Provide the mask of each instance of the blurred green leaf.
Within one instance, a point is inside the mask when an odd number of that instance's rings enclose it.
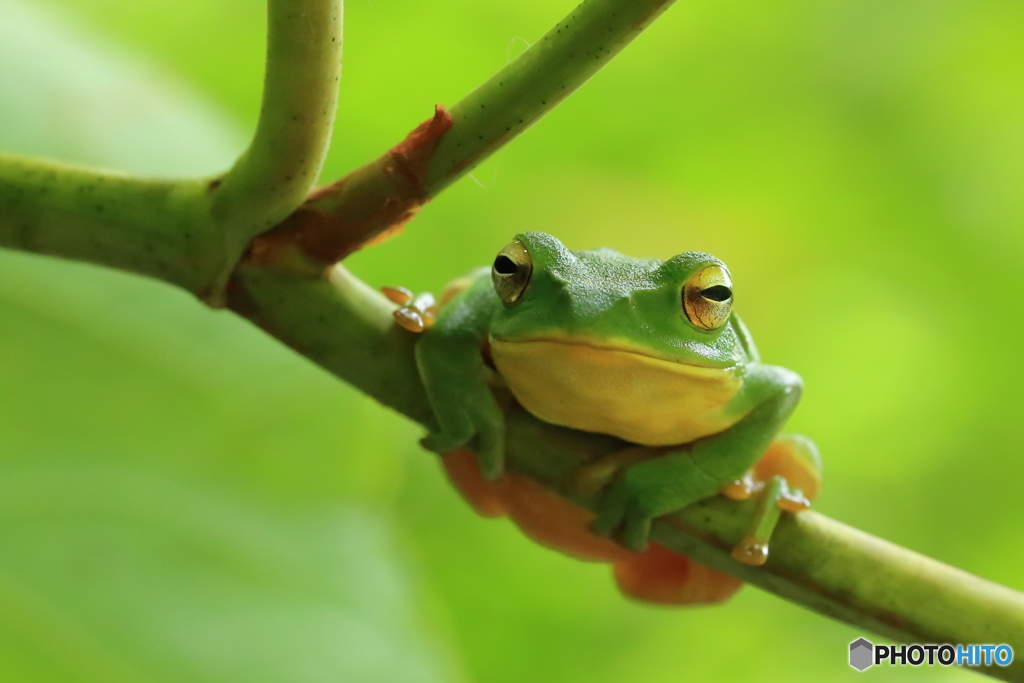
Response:
[[[0,679],[24,681],[448,681],[460,678],[442,640],[424,628],[419,606],[424,598],[386,520],[385,507],[399,484],[400,460],[373,457],[380,444],[345,435],[351,420],[383,426],[397,420],[240,322],[160,285],[90,267],[4,252],[0,265]],[[4,1],[0,5],[0,121],[0,145],[17,151],[47,154],[146,172],[206,173],[227,164],[242,137],[234,125],[153,66],[139,66],[25,4]],[[407,444],[416,432],[400,423],[395,437]]]
[[[439,663],[435,647],[419,633],[409,607],[415,601],[386,529],[370,510],[335,506],[300,516],[264,510],[237,501],[224,491],[205,491],[196,483],[103,467],[43,466],[3,469],[0,518],[0,601],[4,606],[0,627],[20,648],[11,657],[39,667],[41,680],[126,681],[178,680],[201,681],[448,681],[453,673]]]
[[[0,90],[0,146],[4,151],[62,158],[144,174],[195,175],[223,170],[243,147],[244,138],[212,105],[191,93],[188,88],[151,64],[127,58],[123,52],[81,35],[60,21],[20,0],[5,0],[0,5],[0,65],[4,66]]]

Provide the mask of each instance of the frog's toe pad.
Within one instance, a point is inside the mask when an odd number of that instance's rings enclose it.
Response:
[[[794,514],[808,510],[811,506],[811,502],[799,491],[794,491],[785,496],[779,498],[777,502],[779,508],[783,510]]]
[[[768,557],[768,548],[767,544],[761,543],[751,536],[747,536],[736,546],[732,550],[731,555],[734,559],[742,563],[752,566],[760,566],[764,565]]]
[[[381,292],[391,301],[402,307],[412,301],[413,295],[411,291],[404,287],[398,286],[385,286],[381,288]]]
[[[424,332],[430,325],[427,318],[424,313],[408,306],[404,306],[393,311],[393,318],[398,325],[411,332],[418,333]]]
[[[438,309],[433,295],[427,292],[414,296],[412,292],[405,287],[387,286],[381,289],[382,293],[390,300],[399,306],[393,313],[393,317],[396,323],[407,330],[416,333],[422,333],[434,324],[438,313]]]
[[[756,479],[749,471],[743,478],[729,483],[722,486],[720,490],[721,495],[735,501],[747,500],[764,488],[764,483]]]

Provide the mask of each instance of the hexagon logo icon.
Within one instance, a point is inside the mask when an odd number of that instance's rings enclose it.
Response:
[[[863,671],[873,665],[873,644],[862,637],[850,643],[849,649],[849,665],[859,671]]]

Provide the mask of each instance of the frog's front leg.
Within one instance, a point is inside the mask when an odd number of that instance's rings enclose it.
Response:
[[[504,467],[504,449],[505,421],[503,413],[489,386],[496,374],[485,362],[483,352],[486,343],[491,299],[497,300],[489,289],[489,282],[486,287],[473,285],[444,308],[436,323],[419,338],[415,349],[416,361],[437,423],[436,427],[422,442],[427,449],[443,455],[467,444],[476,437],[477,441],[473,448],[478,454],[481,471],[486,479],[492,481],[501,475]]]
[[[799,376],[784,368],[756,364],[747,368],[742,392],[733,401],[738,406],[754,406],[741,420],[721,433],[700,439],[677,450],[627,467],[604,493],[593,529],[597,534],[610,535],[618,530],[623,545],[638,550],[645,548],[652,519],[678,510],[692,503],[716,494],[726,483],[741,479],[765,451],[796,405],[803,385]]]

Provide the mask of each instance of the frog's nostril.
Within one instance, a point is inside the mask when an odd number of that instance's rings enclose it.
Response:
[[[504,275],[510,275],[515,273],[518,269],[516,264],[508,257],[500,254],[495,260],[493,266],[495,272]]]
[[[700,291],[703,298],[719,302],[727,301],[732,295],[731,289],[722,285],[717,285]]]

